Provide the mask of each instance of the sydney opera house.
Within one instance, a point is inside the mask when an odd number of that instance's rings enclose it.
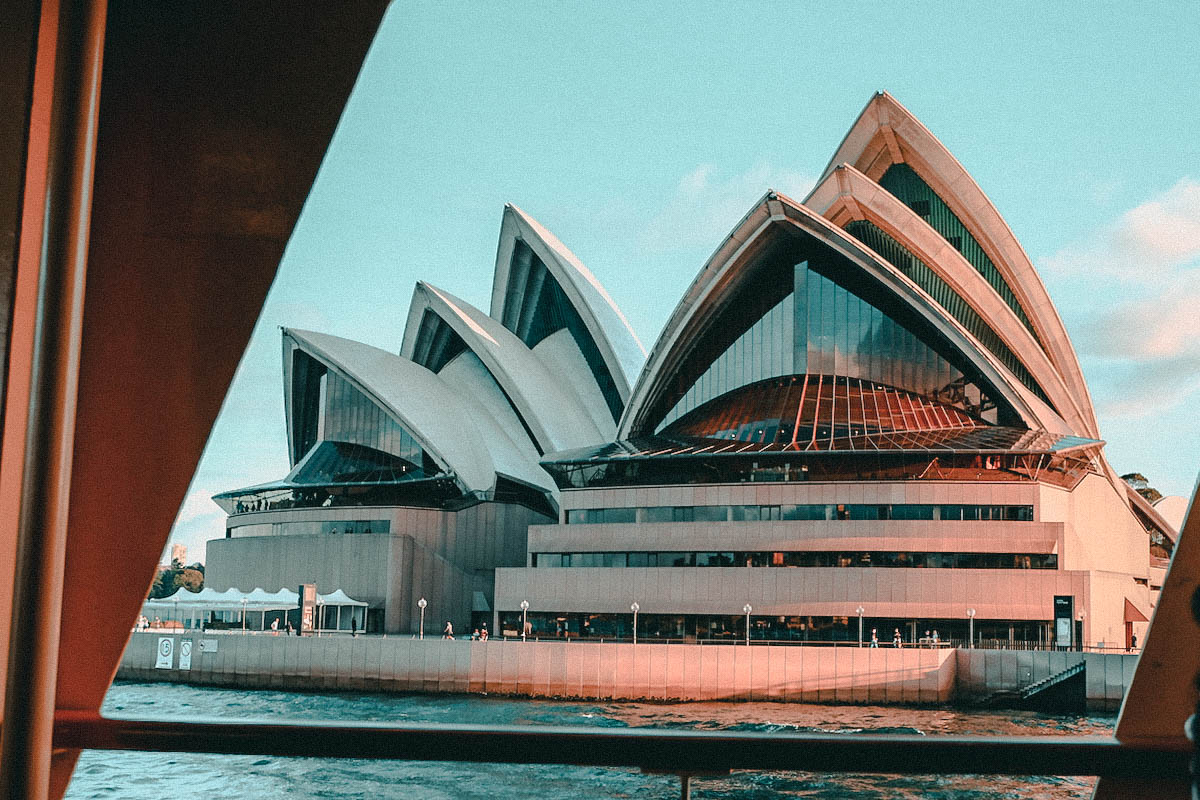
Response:
[[[941,639],[1125,647],[1149,617],[1176,532],[1156,510],[1118,478],[1106,460],[1088,390],[1067,333],[1029,259],[989,199],[943,145],[889,94],[871,98],[803,203],[769,191],[732,230],[688,287],[648,355],[599,281],[549,232],[513,205],[504,210],[488,314],[425,282],[416,285],[399,354],[321,333],[284,329],[282,347],[290,472],[280,480],[217,495],[228,516],[225,538],[207,544],[207,584],[216,590],[291,587],[307,582],[369,602],[368,631],[415,632],[426,599],[426,631],[489,627],[493,636],[630,637],[647,639],[853,641],[876,630],[882,643],[917,641],[936,629]]]

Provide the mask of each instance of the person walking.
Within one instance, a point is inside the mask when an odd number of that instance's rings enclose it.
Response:
[[[894,647],[898,648],[902,648],[902,639],[901,634],[898,628],[894,629],[893,641]]]
[[[871,634],[871,639],[870,648],[878,648],[879,644],[877,630],[876,628],[873,628]]]
[[[443,639],[454,640],[454,632],[453,627],[451,621],[448,620],[445,625],[443,632]]]
[[[279,622],[278,618],[274,618],[270,626],[272,631],[272,635],[277,636],[279,628]]]

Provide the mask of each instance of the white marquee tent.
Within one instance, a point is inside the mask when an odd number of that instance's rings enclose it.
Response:
[[[201,620],[209,620],[215,612],[224,622],[240,619],[243,614],[250,618],[250,612],[258,612],[260,625],[254,629],[265,629],[267,612],[288,611],[299,607],[299,596],[297,592],[283,588],[272,593],[256,587],[251,593],[230,588],[222,593],[207,587],[196,593],[180,588],[169,597],[145,600],[142,614],[149,619],[179,620],[187,627],[197,627]],[[352,619],[356,620],[359,630],[363,627],[366,602],[353,599],[340,590],[317,596],[317,605],[321,607],[319,628],[325,629],[325,622],[332,622],[334,630],[339,628],[343,617],[343,608],[350,609],[345,615],[345,624],[349,625]]]

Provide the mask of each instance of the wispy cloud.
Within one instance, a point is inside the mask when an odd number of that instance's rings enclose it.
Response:
[[[1085,352],[1106,358],[1131,359],[1154,361],[1200,355],[1200,270],[1190,269],[1180,274],[1155,280],[1133,299],[1107,308],[1084,327],[1080,344]]]
[[[1099,403],[1098,414],[1107,419],[1151,419],[1179,406],[1200,391],[1200,355],[1191,355],[1159,361],[1118,365],[1114,375],[1104,382],[1113,389]]]
[[[1092,384],[1101,416],[1144,419],[1176,407],[1200,391],[1200,182],[1185,177],[1170,188],[1120,215],[1115,221],[1040,262],[1045,273],[1075,280],[1093,279],[1094,310],[1075,339],[1081,356],[1095,366],[1099,377]]]
[[[673,195],[660,212],[648,224],[641,235],[641,243],[646,250],[660,252],[697,247],[713,249],[768,189],[773,189],[798,199],[803,197],[815,183],[815,178],[804,173],[759,162],[740,174],[724,177],[713,164],[701,164],[681,178]]]
[[[1133,282],[1161,275],[1200,259],[1200,182],[1186,176],[1169,189],[1124,213],[1112,224],[1084,240],[1074,243],[1042,260],[1041,266],[1048,271],[1066,276],[1102,276]]]

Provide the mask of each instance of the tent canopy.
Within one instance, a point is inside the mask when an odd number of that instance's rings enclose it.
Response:
[[[319,595],[317,601],[317,605],[355,606],[364,607],[368,605],[367,602],[355,600],[346,595],[343,590],[339,589],[331,593],[324,595]]]
[[[166,610],[182,607],[203,609],[213,611],[239,611],[243,609],[251,611],[263,611],[286,610],[298,607],[300,598],[297,592],[282,588],[272,593],[256,587],[252,592],[243,592],[232,588],[220,593],[208,587],[194,593],[182,588],[168,597],[146,600],[143,605],[144,611]],[[334,592],[318,596],[317,605],[340,605],[366,607],[369,603],[351,598],[339,589]]]

